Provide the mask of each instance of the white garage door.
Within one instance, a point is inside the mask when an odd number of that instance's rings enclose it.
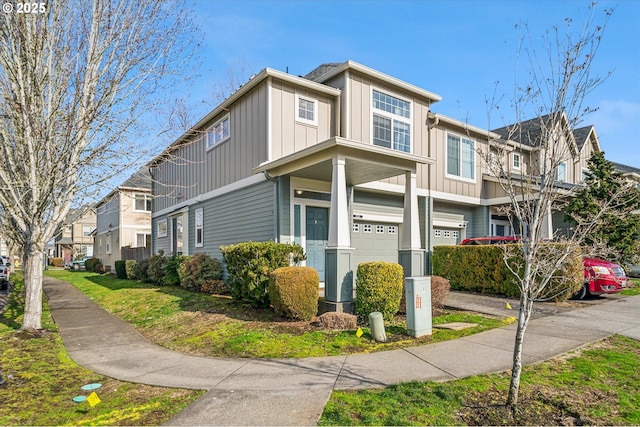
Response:
[[[433,232],[433,246],[452,245],[457,245],[460,241],[460,229],[449,228],[439,227],[434,227]]]
[[[355,247],[354,260],[354,269],[357,269],[357,265],[362,262],[379,261],[394,262],[398,262],[398,256],[399,238],[400,232],[398,224],[366,221],[354,221],[352,229],[351,240],[352,247]]]

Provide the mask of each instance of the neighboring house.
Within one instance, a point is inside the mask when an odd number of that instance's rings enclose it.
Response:
[[[76,209],[71,209],[65,220],[58,230],[54,238],[55,252],[54,256],[62,258],[65,264],[74,259],[80,258],[84,256],[93,256],[94,249],[92,232],[96,227],[96,216],[95,207],[87,205]]]
[[[97,227],[95,233],[95,247],[94,256],[99,259],[106,269],[114,268],[114,262],[123,259],[141,259],[150,257],[151,235],[151,209],[152,205],[151,188],[151,178],[147,169],[143,168],[134,174],[106,196],[96,205],[97,215]]]
[[[153,252],[193,254],[201,251],[221,259],[220,246],[236,242],[270,240],[301,243],[307,255],[306,264],[318,270],[323,285],[328,310],[349,310],[352,304],[354,275],[359,262],[377,260],[401,262],[408,277],[429,272],[429,254],[435,245],[455,244],[467,237],[510,233],[509,224],[495,209],[506,202],[503,193],[478,154],[490,150],[490,141],[517,147],[510,156],[510,168],[534,175],[539,155],[523,141],[503,137],[499,129],[491,132],[433,112],[431,107],[441,99],[438,95],[352,61],[342,63],[324,64],[302,78],[268,68],[258,73],[151,162],[153,209]],[[600,148],[592,129],[564,139],[574,152],[588,159],[592,150]],[[567,163],[558,181],[579,184],[586,161]],[[553,216],[549,213],[549,230],[553,229]]]

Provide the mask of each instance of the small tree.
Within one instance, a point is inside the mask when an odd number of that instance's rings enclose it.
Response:
[[[557,272],[567,260],[609,213],[620,216],[628,214],[630,208],[619,201],[631,186],[621,188],[599,203],[597,212],[574,228],[569,236],[556,236],[549,225],[553,211],[560,211],[577,190],[563,183],[568,165],[575,161],[579,155],[573,131],[591,109],[584,105],[586,95],[602,84],[603,78],[591,76],[591,68],[607,22],[613,10],[604,10],[604,22],[600,25],[593,25],[594,5],[591,5],[591,14],[581,31],[574,33],[571,19],[566,19],[566,32],[555,26],[543,39],[546,57],[539,56],[534,41],[526,31],[517,52],[517,58],[527,57],[529,77],[523,82],[516,81],[511,111],[515,112],[515,119],[506,123],[513,123],[488,134],[489,150],[481,154],[490,172],[510,202],[501,208],[501,213],[510,219],[512,228],[523,237],[517,249],[509,249],[510,245],[505,245],[504,260],[520,287],[520,307],[514,347],[511,380],[506,404],[513,409],[517,406],[522,368],[522,354],[525,332],[531,316],[534,302],[555,297],[549,286],[558,281]],[[529,164],[517,171],[511,170],[509,160],[514,152],[522,157],[530,156]],[[545,239],[554,237],[568,241],[568,245],[559,245],[549,249],[540,243]],[[488,101],[489,115],[499,107],[494,98]],[[512,262],[516,256],[522,256],[522,262]],[[565,278],[567,287],[571,285],[571,278]],[[561,286],[556,288],[558,293],[566,290]],[[527,115],[534,119],[524,120]]]
[[[613,163],[605,159],[604,152],[595,152],[589,160],[585,185],[567,205],[565,219],[575,226],[583,228],[585,222],[590,222],[604,204],[614,195],[618,195],[618,204],[626,210],[640,210],[640,190],[629,185],[629,181],[621,173],[616,171]],[[620,215],[613,212],[608,212],[602,215],[602,221],[595,226],[590,234],[585,236],[585,244],[591,247],[593,251],[612,258],[622,265],[629,265],[638,261],[638,236],[640,232],[640,214]],[[620,191],[626,188],[629,191]]]

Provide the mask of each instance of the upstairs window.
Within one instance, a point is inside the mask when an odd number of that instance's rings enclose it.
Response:
[[[403,152],[410,152],[411,148],[411,103],[401,99],[373,89],[372,94],[372,124],[373,144]]]
[[[296,102],[297,106],[296,111],[296,121],[303,123],[312,125],[317,126],[317,100],[307,97],[300,96],[296,96]]]
[[[475,180],[475,162],[474,141],[454,135],[448,134],[447,137],[447,175],[450,176],[471,180]]]
[[[203,247],[203,208],[199,208],[195,210],[195,247]]]
[[[514,169],[520,169],[521,167],[521,159],[520,154],[516,153],[513,153],[512,156],[512,165]]]
[[[151,204],[151,200],[152,200],[151,196],[144,194],[136,194],[135,197],[134,211],[147,212],[151,212],[152,209]]]
[[[562,182],[566,182],[567,174],[567,170],[566,172],[567,166],[567,162],[563,162],[559,164],[558,165],[556,173],[556,181]]]
[[[211,149],[216,145],[230,138],[230,121],[229,114],[222,119],[217,122],[211,127],[207,130],[206,135],[206,143],[207,149]]]

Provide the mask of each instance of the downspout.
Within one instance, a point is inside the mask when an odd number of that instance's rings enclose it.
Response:
[[[280,181],[279,177],[273,177],[269,175],[268,170],[263,172],[266,179],[274,183],[274,187],[275,203],[276,203],[275,210],[275,235],[274,241],[279,243],[281,239],[280,238],[280,219],[281,215],[280,210],[281,209],[280,202]]]

